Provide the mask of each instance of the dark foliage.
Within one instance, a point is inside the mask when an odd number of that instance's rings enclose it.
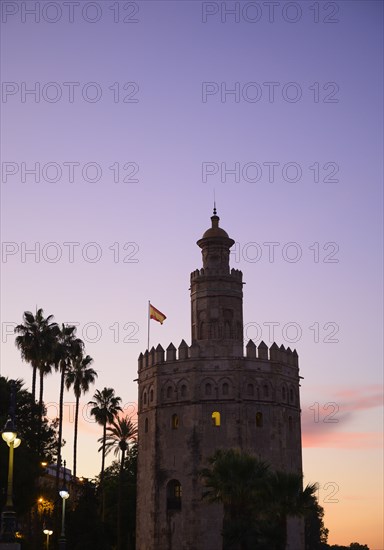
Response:
[[[97,497],[96,489],[95,485],[89,482],[85,482],[84,490],[78,501],[76,508],[68,511],[67,518],[67,529],[66,533],[68,541],[67,547],[73,550],[113,550],[113,545],[115,534],[113,530],[109,525],[102,522],[99,516],[99,501]]]
[[[19,516],[25,514],[33,505],[37,497],[36,480],[41,473],[40,459],[36,447],[37,432],[31,426],[37,426],[37,422],[32,422],[33,417],[36,421],[39,416],[39,404],[33,403],[31,394],[23,388],[23,382],[18,380],[16,384],[16,427],[18,436],[21,440],[21,444],[14,452],[14,507]],[[40,433],[41,447],[43,454],[47,461],[53,461],[57,444],[57,423],[44,419],[42,423]],[[6,494],[9,450],[4,441],[0,439],[0,506],[4,506]],[[8,414],[10,401],[11,385],[9,380],[0,376],[0,428],[4,427]]]
[[[122,550],[134,550],[135,546],[136,503],[137,460],[137,445],[133,445],[129,450],[124,461],[124,467],[122,475],[122,517],[123,519],[121,527],[122,531]],[[118,507],[118,499],[120,472],[120,466],[119,461],[114,461],[110,467],[105,470],[105,478],[106,522],[116,534],[117,529]]]

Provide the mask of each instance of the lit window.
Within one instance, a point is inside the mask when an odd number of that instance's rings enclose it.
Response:
[[[219,412],[215,411],[211,414],[212,422],[213,426],[218,427],[220,427],[221,420],[221,416]]]
[[[228,395],[229,393],[229,387],[228,383],[223,383],[222,390],[223,395]]]
[[[182,496],[182,486],[178,480],[172,480],[168,482],[166,490],[167,498],[167,510],[172,510],[177,511],[181,510]]]
[[[172,429],[177,429],[179,426],[179,419],[177,414],[173,414],[171,420],[171,425]]]
[[[261,412],[257,412],[256,415],[256,427],[263,427],[263,414]]]
[[[205,386],[205,394],[208,395],[212,395],[212,385],[210,383],[206,383]]]
[[[148,431],[148,418],[146,418],[145,421],[145,433],[149,432]]]

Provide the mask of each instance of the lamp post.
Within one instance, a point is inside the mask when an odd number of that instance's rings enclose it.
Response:
[[[48,529],[44,529],[43,532],[46,536],[46,546],[47,550],[49,550],[49,538],[53,533],[53,531]]]
[[[8,480],[7,483],[7,496],[5,508],[2,513],[1,530],[1,534],[0,541],[10,543],[15,542],[16,522],[16,515],[13,506],[13,476],[14,454],[14,449],[20,445],[21,441],[17,436],[13,419],[9,417],[2,432],[2,438],[7,444],[9,448]]]
[[[61,534],[59,540],[59,550],[65,550],[66,548],[65,525],[65,503],[69,496],[69,493],[66,487],[66,480],[65,471],[66,463],[64,460],[64,480],[62,489],[58,492],[62,500],[62,517]]]

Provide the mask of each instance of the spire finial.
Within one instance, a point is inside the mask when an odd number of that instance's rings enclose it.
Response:
[[[213,215],[216,216],[217,214],[216,206],[215,193],[215,189],[213,189],[214,198],[214,202]]]

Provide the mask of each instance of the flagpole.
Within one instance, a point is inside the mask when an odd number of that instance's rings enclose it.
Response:
[[[150,332],[150,299],[148,302],[148,327],[147,332],[148,338],[147,347],[149,353]]]

